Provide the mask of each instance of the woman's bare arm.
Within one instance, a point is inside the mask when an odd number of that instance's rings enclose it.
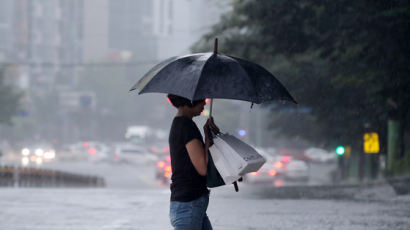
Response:
[[[197,139],[192,140],[186,144],[187,151],[192,163],[194,166],[197,172],[202,176],[206,176],[207,171],[208,155],[206,149],[207,151],[207,146],[203,147],[203,145],[201,141]],[[209,148],[209,144],[207,144],[208,146]]]
[[[208,156],[208,152],[210,145],[209,128],[211,128],[214,132],[219,133],[219,129],[215,124],[212,117],[211,118],[207,120],[206,124],[204,125],[205,143],[205,149],[203,146],[201,141],[197,139],[194,139],[187,143],[186,146],[190,159],[198,173],[202,176],[206,176],[207,170],[207,166],[209,157]]]

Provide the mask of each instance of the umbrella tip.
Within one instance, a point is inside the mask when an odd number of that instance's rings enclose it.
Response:
[[[218,38],[215,38],[214,43],[214,54],[216,54],[218,50]]]

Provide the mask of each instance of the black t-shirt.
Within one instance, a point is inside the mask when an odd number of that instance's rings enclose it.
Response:
[[[197,126],[190,118],[183,116],[179,116],[174,118],[170,131],[169,140],[170,152],[171,158],[172,174],[171,178],[172,182],[170,187],[171,191],[171,201],[187,202],[198,198],[209,191],[206,186],[206,177],[199,174],[194,167],[189,156],[185,145],[193,139],[197,139],[201,141],[204,146],[201,134]]]

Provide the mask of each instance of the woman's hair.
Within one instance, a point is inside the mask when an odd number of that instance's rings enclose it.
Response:
[[[179,96],[171,94],[166,95],[174,107],[178,108],[181,107],[185,106],[185,105],[192,108],[198,104],[199,104],[206,100],[204,99],[192,101],[186,98]]]

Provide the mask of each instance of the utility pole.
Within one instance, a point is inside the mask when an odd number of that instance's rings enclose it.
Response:
[[[396,159],[398,159],[399,155],[399,147],[400,149],[399,143],[399,139],[400,125],[399,121],[391,119],[392,120],[388,120],[388,133],[387,154],[387,172],[392,175],[395,164]]]
[[[379,165],[379,155],[380,151],[379,136],[377,132],[376,133],[374,129],[372,129],[370,124],[366,122],[365,127],[365,131],[363,135],[363,150],[365,162],[365,174],[368,179],[376,179],[378,175]]]
[[[262,110],[260,106],[257,107],[259,108],[256,108],[257,115],[256,118],[257,119],[256,124],[256,145],[260,147],[262,146],[263,128],[262,123],[263,117]]]

